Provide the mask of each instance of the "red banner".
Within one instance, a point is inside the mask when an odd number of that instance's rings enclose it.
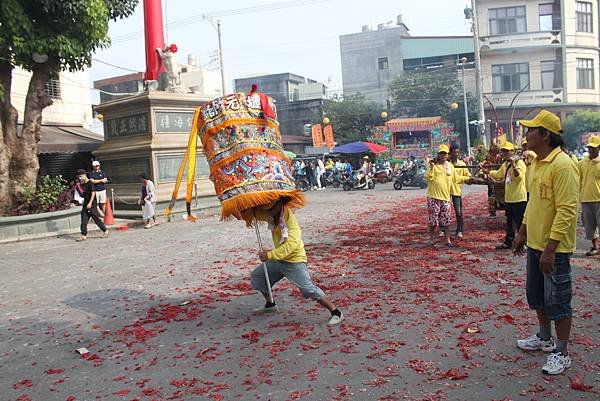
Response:
[[[324,128],[324,132],[325,142],[328,148],[331,149],[335,146],[333,130],[331,123]]]
[[[317,124],[312,126],[312,134],[313,146],[318,148],[323,146],[323,132],[321,124]]]

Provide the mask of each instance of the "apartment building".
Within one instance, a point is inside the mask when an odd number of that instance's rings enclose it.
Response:
[[[542,108],[549,109],[564,118],[578,109],[589,109],[600,110],[600,47],[599,0],[476,0],[482,67],[482,85],[485,98],[486,118],[492,121],[492,133],[496,124],[507,132],[516,132],[515,121],[521,118],[530,117]]]

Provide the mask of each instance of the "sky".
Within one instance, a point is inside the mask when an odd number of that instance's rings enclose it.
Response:
[[[394,20],[400,13],[412,36],[469,35],[470,31],[464,16],[465,0],[307,0],[225,0],[212,2],[196,0],[163,0],[163,15],[168,27],[166,44],[175,43],[178,48],[178,61],[186,64],[188,53],[198,56],[199,64],[218,69],[218,63],[213,56],[218,48],[216,29],[200,16],[221,13],[217,18],[221,21],[224,62],[229,91],[233,91],[233,79],[258,74],[290,72],[317,80],[326,84],[332,94],[341,91],[342,83],[339,44],[339,35],[360,32],[363,25],[370,25],[374,30],[378,24]],[[95,80],[145,70],[145,56],[143,30],[143,0],[139,0],[141,4],[130,18],[116,22],[111,22],[109,32],[112,42],[111,46],[96,53],[91,70],[91,79]],[[122,68],[111,67],[98,61],[107,62]]]

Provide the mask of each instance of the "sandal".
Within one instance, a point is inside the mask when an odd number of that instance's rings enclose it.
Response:
[[[512,246],[505,243],[500,243],[502,244],[497,245],[495,249],[498,250],[502,250],[511,249],[512,247]]]
[[[591,251],[586,252],[585,256],[596,256],[600,254],[600,252],[597,248],[593,248],[589,250]]]
[[[80,236],[77,240],[76,238],[76,242],[82,242],[86,240],[86,236]]]

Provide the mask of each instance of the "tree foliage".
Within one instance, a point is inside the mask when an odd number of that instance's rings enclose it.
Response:
[[[382,108],[375,102],[368,102],[361,94],[349,97],[345,97],[340,100],[327,100],[324,104],[324,113],[332,122],[337,143],[342,144],[353,142],[366,139],[370,135],[372,127],[383,124],[380,115]]]
[[[581,147],[581,136],[589,132],[600,132],[600,112],[589,110],[580,110],[570,115],[566,120],[563,127],[564,134],[564,138],[569,148]]]
[[[464,137],[465,125],[462,82],[457,79],[456,69],[452,68],[445,68],[438,70],[430,70],[406,72],[395,79],[390,86],[391,107],[392,115],[397,118],[442,116],[447,122],[453,123],[456,129]],[[469,121],[476,119],[477,113],[477,102],[468,92],[467,97]],[[452,103],[456,103],[460,106],[454,111],[451,107]],[[470,128],[472,140],[476,129]]]

